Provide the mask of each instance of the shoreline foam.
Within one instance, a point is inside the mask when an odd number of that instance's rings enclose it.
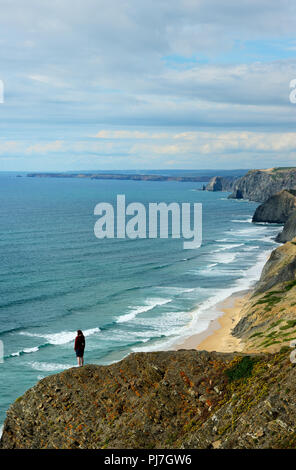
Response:
[[[249,294],[260,277],[264,266],[274,248],[261,252],[253,266],[246,270],[243,277],[237,281],[235,285],[224,290],[225,294],[228,290],[228,293],[221,299],[212,304],[213,297],[204,302],[201,308],[196,309],[197,314],[192,321],[192,334],[183,335],[173,341],[171,345],[167,349],[173,350],[180,349],[204,349],[209,351],[230,352],[234,351],[233,346],[238,351],[242,349],[239,340],[231,335],[231,331],[234,327],[241,317],[241,310]],[[207,318],[207,313],[211,313],[207,326],[204,330],[194,333],[194,325]],[[245,282],[247,277],[248,282]],[[213,317],[213,311],[215,316]]]
[[[259,279],[264,266],[274,248],[262,251],[254,262],[254,264],[245,271],[243,276],[236,281],[234,285],[221,289],[214,295],[205,300],[192,311],[192,318],[189,324],[183,328],[181,332],[173,338],[162,340],[158,340],[155,344],[131,348],[133,352],[144,352],[186,349],[200,349],[199,346],[205,339],[223,327],[223,334],[228,337],[224,340],[233,347],[239,348],[239,343],[229,341],[235,339],[231,334],[224,326],[225,322],[228,322],[228,317],[223,317],[227,312],[223,309],[228,309],[228,302],[232,302],[233,299],[244,297],[253,290],[253,287]],[[201,349],[207,349],[209,343],[203,343]],[[237,322],[240,318],[237,312],[231,312],[230,314],[237,316]],[[233,352],[232,347],[228,347],[227,352]],[[218,346],[222,347],[221,339]],[[279,245],[275,241],[274,245]],[[222,335],[222,330],[218,335]],[[210,349],[214,351],[219,349]],[[231,308],[237,308],[237,306]]]
[[[234,293],[218,304],[216,307],[220,314],[218,318],[211,320],[211,321],[207,329],[200,333],[195,334],[187,338],[181,342],[176,342],[173,349],[177,350],[184,349],[191,349],[224,352],[240,352],[243,348],[243,343],[239,339],[234,337],[231,332],[240,319],[242,308],[249,297],[252,290],[247,290]]]

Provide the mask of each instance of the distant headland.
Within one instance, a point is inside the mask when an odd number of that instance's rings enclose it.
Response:
[[[192,182],[208,182],[211,178],[211,176],[177,176],[150,174],[140,174],[108,173],[28,173],[26,177],[47,178],[86,178],[102,180],[122,180],[145,181],[169,181]]]

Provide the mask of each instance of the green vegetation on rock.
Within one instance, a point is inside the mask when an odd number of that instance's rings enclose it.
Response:
[[[231,368],[226,370],[225,372],[230,382],[243,378],[245,378],[251,376],[254,364],[254,359],[252,359],[248,356],[245,356],[236,364]]]

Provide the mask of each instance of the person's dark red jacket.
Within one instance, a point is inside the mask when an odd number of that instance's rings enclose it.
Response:
[[[75,351],[77,350],[84,351],[85,345],[85,339],[83,335],[78,335],[75,339],[74,349]]]

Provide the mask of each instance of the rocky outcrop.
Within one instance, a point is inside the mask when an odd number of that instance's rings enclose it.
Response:
[[[276,241],[280,243],[284,243],[288,241],[291,241],[295,236],[296,238],[296,211],[293,211],[291,215],[289,217],[285,224],[282,232],[280,232],[276,238]]]
[[[266,170],[251,170],[244,176],[240,178],[234,183],[233,192],[228,198],[241,199],[246,199],[258,202],[264,202],[273,195],[285,189],[296,189],[296,168],[274,168]]]
[[[207,192],[208,191],[232,191],[233,189],[234,184],[237,179],[238,178],[232,177],[228,177],[214,176],[210,181],[206,187]]]
[[[277,223],[281,224],[285,223],[288,219],[292,212],[296,210],[296,191],[290,190],[291,191],[284,190],[272,196],[264,203],[257,207],[252,220],[254,222],[258,222]]]
[[[295,372],[287,351],[271,355],[254,355],[210,353],[203,351],[182,351],[175,351],[132,354],[121,362],[108,366],[87,365],[81,368],[72,368],[61,373],[44,378],[15,402],[8,411],[0,444],[1,449],[86,448],[90,449],[105,448],[117,449],[122,448],[184,448],[214,449],[221,448],[293,448],[296,444]]]

